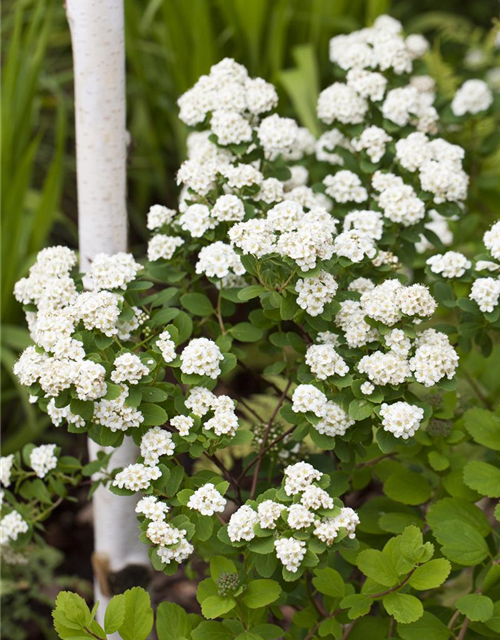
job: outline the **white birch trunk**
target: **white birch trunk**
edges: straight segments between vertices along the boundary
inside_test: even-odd
[[[72,39],[74,68],[79,238],[81,269],[86,271],[94,256],[101,252],[109,254],[127,250],[126,171],[126,118],[124,28],[123,0],[67,0],[66,6]],[[93,497],[95,597],[101,601],[100,611],[103,612],[108,599],[113,593],[113,575],[126,569],[132,565],[149,566],[146,546],[139,541],[137,523],[134,512],[136,498],[116,496],[101,486]],[[126,438],[123,444],[114,454],[111,460],[111,467],[120,467],[136,461],[138,451],[131,438]],[[89,454],[92,459],[101,447],[89,440]]]

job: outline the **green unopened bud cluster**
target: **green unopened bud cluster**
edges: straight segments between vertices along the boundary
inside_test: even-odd
[[[233,593],[237,590],[240,585],[240,580],[238,574],[234,573],[223,572],[219,577],[216,582],[218,589],[218,594],[221,596],[225,596],[229,595]]]

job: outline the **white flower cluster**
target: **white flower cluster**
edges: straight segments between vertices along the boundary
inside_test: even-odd
[[[314,427],[319,433],[333,437],[339,435],[344,435],[347,429],[355,423],[339,405],[334,402],[327,399],[326,395],[314,386],[309,384],[301,384],[295,388],[292,398],[292,410],[297,413],[306,413],[311,412],[321,419]]]
[[[9,541],[16,541],[19,535],[27,532],[29,528],[28,524],[17,511],[12,511],[0,520],[0,547],[2,548],[2,552],[4,551],[3,547],[9,543]]]
[[[326,380],[328,377],[337,375],[342,377],[348,373],[349,369],[344,360],[337,352],[332,344],[322,344],[320,345],[311,345],[307,350],[305,360],[306,363],[319,380]]]
[[[409,185],[405,184],[401,178],[391,173],[383,173],[378,171],[374,173],[372,180],[372,187],[380,193],[374,196],[385,217],[392,222],[400,224],[404,226],[411,226],[417,223],[425,217],[425,205],[423,201],[418,198],[413,188]]]
[[[239,256],[230,245],[220,241],[217,241],[201,249],[196,266],[196,273],[200,274],[204,274],[208,277],[217,278],[224,278],[231,274],[239,276],[245,274],[245,269],[242,264]]]
[[[30,467],[34,470],[36,475],[40,478],[44,478],[48,472],[56,468],[58,461],[57,455],[55,454],[56,444],[46,444],[34,448],[30,454]]]
[[[392,141],[392,137],[387,134],[384,130],[376,126],[369,126],[363,131],[359,137],[354,139],[351,144],[355,151],[366,151],[367,154],[372,163],[377,163],[381,160],[385,153],[387,144]]]
[[[424,416],[424,412],[422,408],[410,404],[401,400],[392,404],[382,403],[380,413],[382,417],[382,424],[384,430],[392,433],[395,437],[400,438],[407,439],[414,435],[420,426]]]
[[[487,110],[491,105],[493,101],[493,95],[487,84],[481,80],[477,79],[472,79],[466,81],[457,91],[452,101],[451,106],[452,111],[455,116],[463,116],[468,113],[474,115]]]
[[[266,219],[254,219],[234,225],[228,233],[232,243],[245,254],[250,254],[260,257],[276,252],[293,260],[305,271],[312,269],[316,266],[317,260],[327,260],[333,256],[333,239],[337,222],[326,209],[314,205],[310,211],[305,212],[302,204],[284,202],[269,211]]]
[[[156,261],[161,259],[166,260],[170,260],[173,256],[177,248],[184,244],[184,240],[179,236],[171,236],[163,234],[155,234],[150,240],[148,244],[148,260],[152,261]]]
[[[357,514],[351,509],[343,507],[336,507],[333,498],[323,489],[313,483],[322,479],[323,474],[307,462],[300,462],[285,468],[284,475],[284,491],[289,496],[300,496],[300,503],[295,500],[290,506],[268,499],[257,504],[257,510],[249,505],[243,505],[231,516],[227,528],[228,537],[232,542],[251,541],[256,537],[255,529],[257,525],[262,529],[278,530],[280,523],[284,526],[298,531],[314,528],[313,533],[321,540],[331,545],[343,527],[346,531],[347,535],[353,539],[356,525],[360,523]],[[294,573],[298,571],[305,554],[305,541],[294,538],[277,537],[274,541],[276,555],[286,569]],[[319,518],[315,511],[337,509],[338,515]]]
[[[386,15],[377,17],[371,28],[366,28],[347,35],[343,35],[332,38],[330,42],[330,59],[346,71],[353,68],[362,69],[379,69],[383,71],[391,69],[397,74],[407,73],[411,71],[412,65],[412,60],[423,55],[428,50],[428,44],[422,36],[409,36],[406,40],[402,35],[402,25],[395,19]]]
[[[325,305],[332,301],[338,288],[334,276],[323,270],[316,276],[304,279],[299,279],[295,284],[295,289],[299,295],[296,300],[299,307],[307,311],[310,316],[317,316],[323,313]]]
[[[351,539],[355,538],[355,530],[360,521],[358,514],[351,508],[347,507],[343,507],[337,516],[323,518],[315,522],[314,535],[320,540],[328,545],[333,544],[341,529],[345,529],[347,536]]]
[[[170,224],[176,215],[176,211],[173,210],[161,205],[156,204],[150,207],[147,217],[147,228],[152,231],[159,229],[164,226]]]
[[[135,279],[142,266],[134,260],[133,256],[124,252],[120,252],[113,255],[109,255],[101,253],[96,255],[93,260],[86,276],[87,284],[87,288],[95,291],[121,289],[125,290],[128,284]]]
[[[161,477],[161,470],[156,466],[148,466],[141,463],[136,463],[129,465],[122,470],[118,472],[113,480],[113,485],[121,489],[125,488],[126,489],[135,492],[142,490],[148,489],[153,481]]]
[[[289,496],[296,495],[302,492],[310,486],[315,481],[320,480],[323,475],[320,471],[316,470],[312,465],[306,462],[300,462],[289,466],[284,470],[285,480],[284,489],[286,494]]]
[[[128,352],[116,357],[113,364],[114,368],[111,374],[111,379],[115,384],[126,383],[134,385],[139,383],[140,379],[149,373],[149,368],[142,363],[141,359],[136,355]]]
[[[211,410],[214,415],[203,424],[203,428],[207,430],[212,431],[218,436],[222,436],[226,435],[233,436],[238,428],[238,419],[235,412],[235,403],[229,396],[225,395],[217,396],[206,388],[200,387],[193,387],[190,391],[189,395],[185,402],[186,407],[191,410],[193,414],[199,417],[205,416]]]
[[[480,278],[474,281],[469,295],[470,299],[476,302],[483,313],[492,312],[499,303],[500,297],[500,279],[491,277],[487,277],[483,278]]]
[[[479,277],[473,282],[469,298],[477,303],[480,310],[484,313],[491,313],[498,306],[500,299],[500,277]],[[480,260],[475,265],[477,271],[485,270],[496,272],[500,270],[500,266],[498,263],[500,260],[500,222],[496,222],[484,235],[483,242],[493,258],[496,262]]]
[[[467,270],[471,268],[472,264],[463,254],[453,251],[449,251],[443,254],[437,254],[427,259],[426,264],[429,265],[431,271],[436,274],[440,275],[444,278],[458,278],[464,275]]]
[[[121,253],[111,256],[100,254],[96,256],[85,279],[89,291],[78,292],[74,281],[69,274],[76,262],[75,254],[65,247],[54,247],[41,251],[28,276],[16,285],[16,295],[20,300],[37,306],[37,311],[27,313],[32,337],[36,344],[23,351],[13,370],[23,385],[31,386],[38,382],[43,394],[50,399],[46,410],[55,426],[67,422],[77,427],[86,427],[85,419],[71,411],[69,405],[58,407],[55,398],[65,391],[73,389],[78,399],[88,402],[95,401],[93,419],[114,430],[124,430],[130,426],[139,426],[143,419],[139,411],[124,405],[129,391],[125,386],[119,399],[103,400],[108,392],[105,366],[87,357],[83,342],[75,337],[81,327],[111,337],[127,340],[147,317],[138,307],[128,308],[130,319],[123,322],[120,318],[125,299],[117,290],[123,291],[135,278],[142,267],[129,254]],[[150,371],[135,354],[125,353],[116,358],[110,378],[113,382],[135,384]],[[62,295],[62,286],[68,295]]]
[[[14,453],[9,455],[0,457],[0,484],[4,487],[8,487],[11,483],[11,476],[12,468],[14,461]]]
[[[175,344],[171,337],[169,332],[166,330],[159,334],[156,343],[156,345],[160,351],[164,361],[168,363],[172,362],[176,357]]]
[[[425,285],[416,284],[404,287],[397,279],[389,279],[378,285],[371,290],[363,293],[361,297],[361,306],[365,315],[388,326],[392,326],[398,322],[405,316],[415,317],[422,319],[431,317],[436,310],[437,304]]]
[[[142,437],[140,445],[140,449],[141,455],[144,459],[144,463],[149,466],[157,466],[161,456],[172,456],[175,450],[175,446],[172,440],[171,434],[167,431],[158,426],[156,426],[148,430]]]
[[[396,157],[403,168],[413,172],[418,170],[420,183],[423,190],[431,193],[436,204],[448,201],[453,202],[461,202],[467,197],[468,177],[463,169],[462,162],[465,154],[463,149],[457,145],[452,144],[441,138],[430,140],[424,133],[416,132],[396,142]]]
[[[362,184],[358,175],[348,170],[339,170],[336,174],[327,176],[323,181],[325,185],[327,194],[339,203],[353,202],[360,203],[365,202],[368,198],[368,194],[366,189]]]
[[[94,404],[94,419],[97,423],[109,428],[112,432],[121,431],[125,431],[131,428],[136,428],[140,426],[144,420],[142,413],[136,408],[125,404],[129,394],[128,388],[122,384],[122,392],[117,398],[109,400],[103,399]]]
[[[156,549],[158,555],[162,562],[169,565],[172,561],[180,563],[187,559],[193,553],[194,547],[186,540],[186,531],[175,527],[164,520],[169,510],[168,506],[164,503],[159,501],[155,496],[146,496],[137,503],[135,511],[150,521],[146,531],[146,535],[153,544],[158,545]]]
[[[428,329],[417,336],[415,342],[416,348],[414,356],[409,360],[409,365],[417,381],[428,387],[430,387],[436,384],[445,377],[452,380],[459,362],[458,355],[446,335],[433,329]]]
[[[293,573],[297,573],[306,553],[306,544],[303,540],[299,540],[291,537],[289,538],[281,538],[274,541],[276,556],[287,570]]]
[[[225,498],[222,496],[213,483],[207,483],[195,491],[187,503],[188,508],[195,510],[205,516],[211,516],[215,513],[222,513],[224,510],[227,502]]]
[[[246,69],[231,59],[226,58],[212,67],[208,76],[202,76],[194,86],[179,98],[178,103],[180,110],[179,116],[182,121],[191,126],[203,123],[207,116],[212,112],[212,116],[222,111],[240,115],[246,119],[253,115],[258,115],[271,111],[277,104],[278,99],[274,87],[260,78],[250,79]]]
[[[189,435],[191,429],[194,425],[194,421],[192,417],[188,416],[181,415],[171,418],[170,424],[178,430],[180,436],[184,437]]]
[[[181,371],[186,374],[195,374],[215,379],[221,374],[220,364],[223,359],[222,352],[215,342],[206,338],[196,338],[191,340],[183,350],[180,356],[181,362]]]
[[[483,240],[485,246],[491,254],[493,258],[500,261],[500,221],[494,224],[484,235]]]

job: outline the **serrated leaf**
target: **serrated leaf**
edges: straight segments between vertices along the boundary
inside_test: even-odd
[[[428,612],[424,612],[421,618],[414,622],[409,624],[398,624],[397,629],[399,636],[404,640],[447,640],[451,634],[451,630],[434,615]]]
[[[313,572],[315,576],[312,581],[315,588],[321,593],[333,597],[344,597],[345,593],[345,588],[344,581],[339,572],[329,567],[317,569]]]
[[[144,418],[141,426],[160,426],[166,423],[168,419],[168,415],[164,409],[158,405],[151,403],[145,403],[140,406],[140,411]]]
[[[281,592],[281,587],[277,581],[265,579],[260,579],[250,582],[244,594],[242,601],[248,607],[252,609],[263,607],[277,600]]]
[[[157,607],[156,620],[156,631],[158,636],[158,640],[177,640],[182,637],[189,638],[192,628],[190,619],[186,611],[180,606],[174,603],[168,602],[163,602]]]
[[[458,599],[455,604],[456,608],[465,615],[472,621],[477,622],[485,622],[493,616],[494,610],[493,602],[489,597],[478,594],[468,594]]]
[[[469,433],[477,443],[496,451],[500,451],[500,418],[489,411],[481,408],[474,408],[467,411],[464,415],[464,425]]]
[[[415,597],[411,595],[398,592],[393,592],[383,597],[382,602],[388,614],[393,616],[397,622],[408,624],[416,621],[422,617],[424,610],[421,602]]]
[[[356,564],[361,571],[368,577],[385,586],[390,587],[397,584],[399,579],[398,574],[389,557],[379,550],[371,549],[367,549],[359,553],[356,559]]]
[[[113,633],[119,629],[123,624],[125,619],[126,607],[125,596],[121,594],[112,597],[107,606],[104,619],[104,629],[107,635]]]
[[[431,495],[431,487],[424,477],[420,474],[405,469],[397,471],[393,474],[391,474],[384,484],[384,493],[390,498],[398,502],[409,505],[418,505],[427,502]]]
[[[464,483],[470,488],[477,491],[482,495],[492,498],[500,497],[500,469],[488,463],[476,460],[467,463],[464,469]]]
[[[449,561],[442,558],[431,560],[430,561],[418,567],[409,579],[409,585],[418,590],[432,589],[437,588],[446,581],[451,570],[451,565]]]
[[[228,333],[232,336],[237,340],[241,342],[256,342],[262,338],[264,332],[261,328],[257,327],[250,323],[246,322],[242,322],[235,325],[228,330]]]
[[[138,586],[128,590],[123,594],[125,599],[125,616],[123,624],[119,627],[118,632],[124,640],[146,640],[153,626],[153,612],[151,608],[150,597],[148,593],[143,589]]]
[[[453,562],[467,566],[472,566],[478,564],[488,556],[489,550],[485,541],[478,531],[464,522],[457,520],[450,520],[438,524],[432,528],[435,537],[442,546],[442,552],[447,558]]]
[[[236,605],[236,600],[232,597],[225,597],[217,595],[213,595],[203,600],[201,606],[204,617],[210,619],[216,618],[232,610]]]

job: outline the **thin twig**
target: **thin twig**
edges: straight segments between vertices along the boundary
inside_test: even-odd
[[[289,380],[279,399],[279,400],[268,422],[263,436],[259,454],[258,453],[258,458],[254,472],[250,495],[250,499],[253,499],[256,491],[257,484],[263,452],[265,450],[270,430],[275,419],[284,401],[291,384],[291,380]]]
[[[456,640],[464,640],[470,621],[469,618],[466,617],[463,622]]]
[[[238,478],[237,482],[240,483],[248,471],[253,465],[257,463],[259,456],[261,457],[274,446],[289,435],[296,429],[296,425],[295,425],[275,439],[257,456],[253,460],[248,463]]]
[[[468,372],[462,364],[461,370],[470,386],[473,390],[477,396],[488,410],[493,411],[493,406],[489,399],[484,395],[479,386],[474,379]]]

